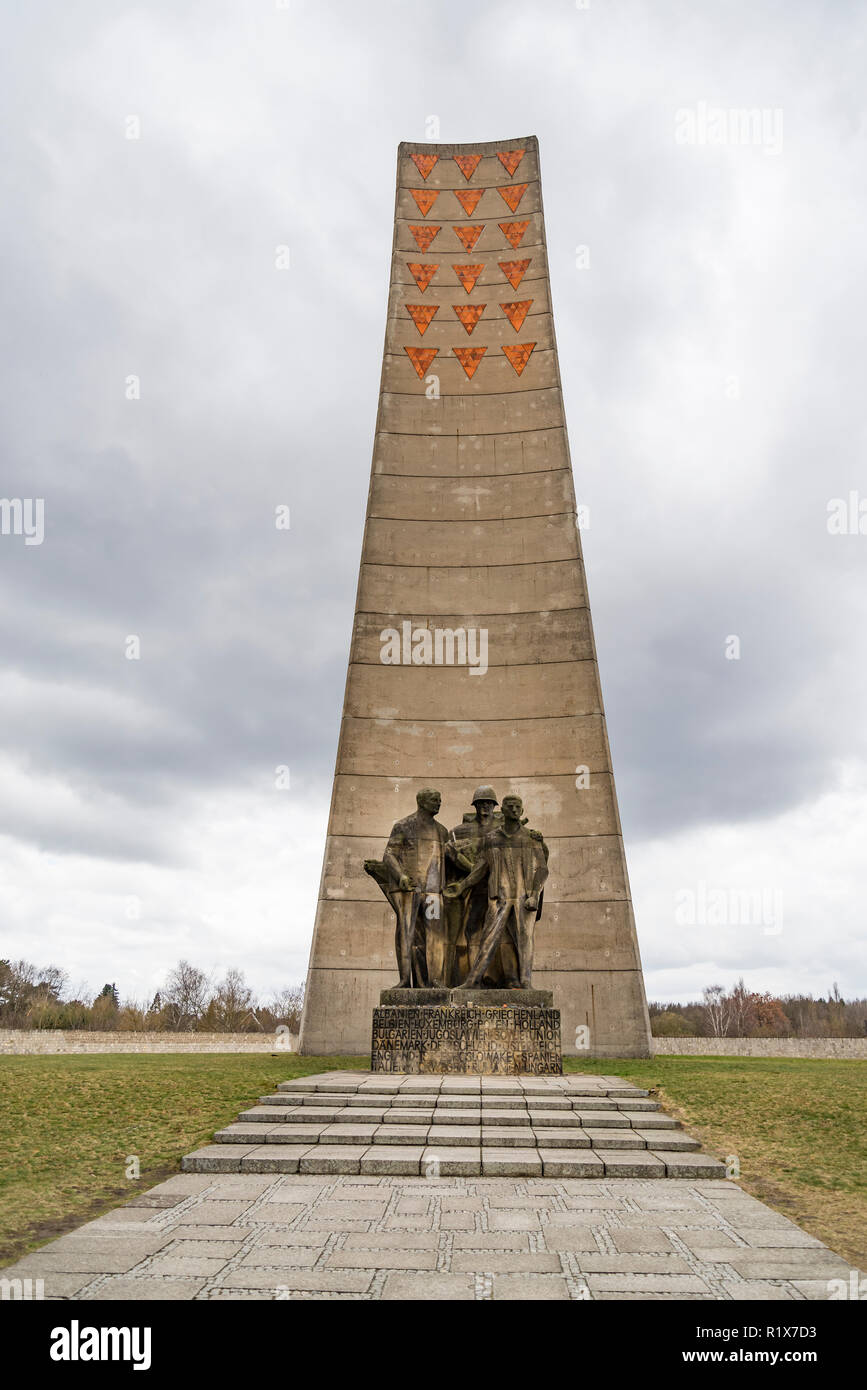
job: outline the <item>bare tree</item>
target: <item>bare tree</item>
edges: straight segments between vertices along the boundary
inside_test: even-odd
[[[172,1031],[194,1031],[206,1010],[210,988],[208,977],[186,960],[181,960],[169,975],[161,992],[162,1000],[168,1024]]]
[[[274,995],[268,1007],[276,1023],[286,1024],[292,1033],[299,1033],[304,996],[304,985],[299,985],[285,987]]]
[[[207,1022],[218,1032],[232,1032],[241,1031],[243,1023],[250,1017],[253,1005],[252,991],[246,984],[243,972],[230,967],[221,983],[217,986],[207,1011]]]
[[[730,1020],[729,1002],[724,987],[720,985],[714,985],[703,990],[703,997],[707,1020],[711,1036],[718,1037],[723,1037],[728,1035]]]
[[[61,968],[53,965],[48,965],[38,972],[39,978],[36,986],[38,990],[44,991],[45,995],[55,1001],[60,1001],[68,984],[68,973]]]
[[[727,1006],[730,1032],[733,1037],[746,1037],[752,1034],[755,1021],[754,997],[747,989],[742,976],[729,993],[725,1001]]]

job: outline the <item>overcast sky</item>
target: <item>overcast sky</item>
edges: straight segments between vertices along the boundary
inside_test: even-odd
[[[867,499],[865,420],[867,6],[842,0],[733,0],[725,5],[629,0],[315,2],[39,0],[7,10],[1,60],[2,497],[46,499],[43,544],[0,535],[0,954],[64,966],[74,985],[116,980],[122,995],[149,996],[182,954],[214,972],[238,964],[258,991],[304,979],[319,880],[368,485],[389,274],[396,147],[435,131],[443,142],[539,137],[556,324],[578,500],[590,509],[585,555],[637,923],[650,997],[686,1000],[714,981],[785,991],[867,993],[864,920],[867,891],[867,535],[857,534],[857,503]],[[740,891],[765,894],[764,921],[713,921]],[[828,502],[855,493],[856,531],[829,532]],[[712,111],[765,113],[750,134]],[[275,529],[278,505],[291,506],[291,530]],[[292,769],[289,790],[274,786],[280,765]]]

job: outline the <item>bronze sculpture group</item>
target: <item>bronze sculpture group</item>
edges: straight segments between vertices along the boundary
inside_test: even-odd
[[[428,787],[417,794],[417,811],[394,825],[382,860],[365,860],[365,871],[375,878],[395,913],[399,988],[433,988],[442,987],[527,989],[531,988],[535,924],[541,914],[542,891],[547,875],[548,850],[540,833],[527,828],[521,798],[513,794],[505,796],[499,813],[493,787],[479,786],[473,796],[473,808],[450,833],[436,818],[441,805],[441,793]]]

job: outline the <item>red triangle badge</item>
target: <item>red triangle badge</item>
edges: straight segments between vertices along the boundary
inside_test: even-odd
[[[455,195],[467,216],[472,215],[485,190],[484,189],[466,190],[459,190],[455,189]]]
[[[499,267],[514,289],[517,289],[523,277],[531,263],[530,259],[520,261],[513,261],[498,263]]]
[[[417,284],[421,292],[425,292],[433,277],[438,267],[438,263],[407,263],[409,270]]]
[[[483,304],[479,305],[454,305],[452,306],[456,315],[468,334],[472,333],[480,318],[486,306]]]
[[[409,229],[421,251],[427,252],[438,233],[441,227],[437,225],[426,227],[409,224]]]
[[[420,379],[424,378],[424,373],[431,364],[438,353],[438,349],[425,349],[417,347],[405,347],[404,350],[408,356]]]
[[[453,230],[461,242],[467,254],[472,250],[484,229],[484,224],[480,225],[469,225],[461,227],[454,227]]]
[[[406,304],[406,308],[413,320],[420,335],[423,336],[430,323],[438,311],[439,305],[416,305]]]
[[[426,217],[433,206],[439,194],[439,190],[421,190],[411,189],[409,190],[423,217]]]
[[[483,264],[475,265],[464,265],[454,264],[453,269],[463,287],[468,294],[472,291],[479,276],[484,268]]]
[[[430,173],[438,161],[438,155],[411,153],[409,157],[417,167],[419,174],[426,181]],[[514,172],[514,169],[510,169],[510,174]]]
[[[452,351],[462,366],[468,379],[472,378],[482,358],[487,351],[487,347],[476,347],[474,348],[453,348]]]
[[[503,346],[502,349],[516,373],[520,376],[524,369],[536,344],[536,342],[511,346]]]
[[[498,187],[497,191],[512,212],[514,213],[517,209],[528,186],[527,184],[502,187]]]
[[[498,224],[507,240],[514,249],[517,249],[523,239],[529,224],[529,220],[520,222]]]
[[[534,300],[526,301],[502,303],[500,305],[516,332],[519,331],[528,312]]]
[[[481,160],[481,155],[473,155],[453,156],[455,162],[467,181],[469,181]]]
[[[514,175],[526,151],[522,149],[506,152],[498,152],[498,158],[510,176]]]

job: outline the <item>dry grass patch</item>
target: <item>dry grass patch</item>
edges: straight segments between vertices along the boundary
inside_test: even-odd
[[[711,1152],[725,1161],[732,1154],[739,1160],[741,1186],[822,1240],[857,1267],[867,1266],[867,1061],[768,1058],[667,1056],[648,1060],[618,1059],[585,1063],[571,1057],[564,1064],[568,1072],[603,1072],[620,1075],[657,1092],[659,1101]]]
[[[214,1131],[232,1121],[260,1095],[273,1091],[280,1081],[331,1069],[366,1066],[366,1058],[274,1056],[263,1054],[100,1054],[68,1056],[7,1056],[0,1058],[0,1265],[123,1202],[178,1171],[181,1156],[211,1139]],[[141,1176],[137,1182],[126,1178],[127,1159],[134,1154],[139,1160]]]

